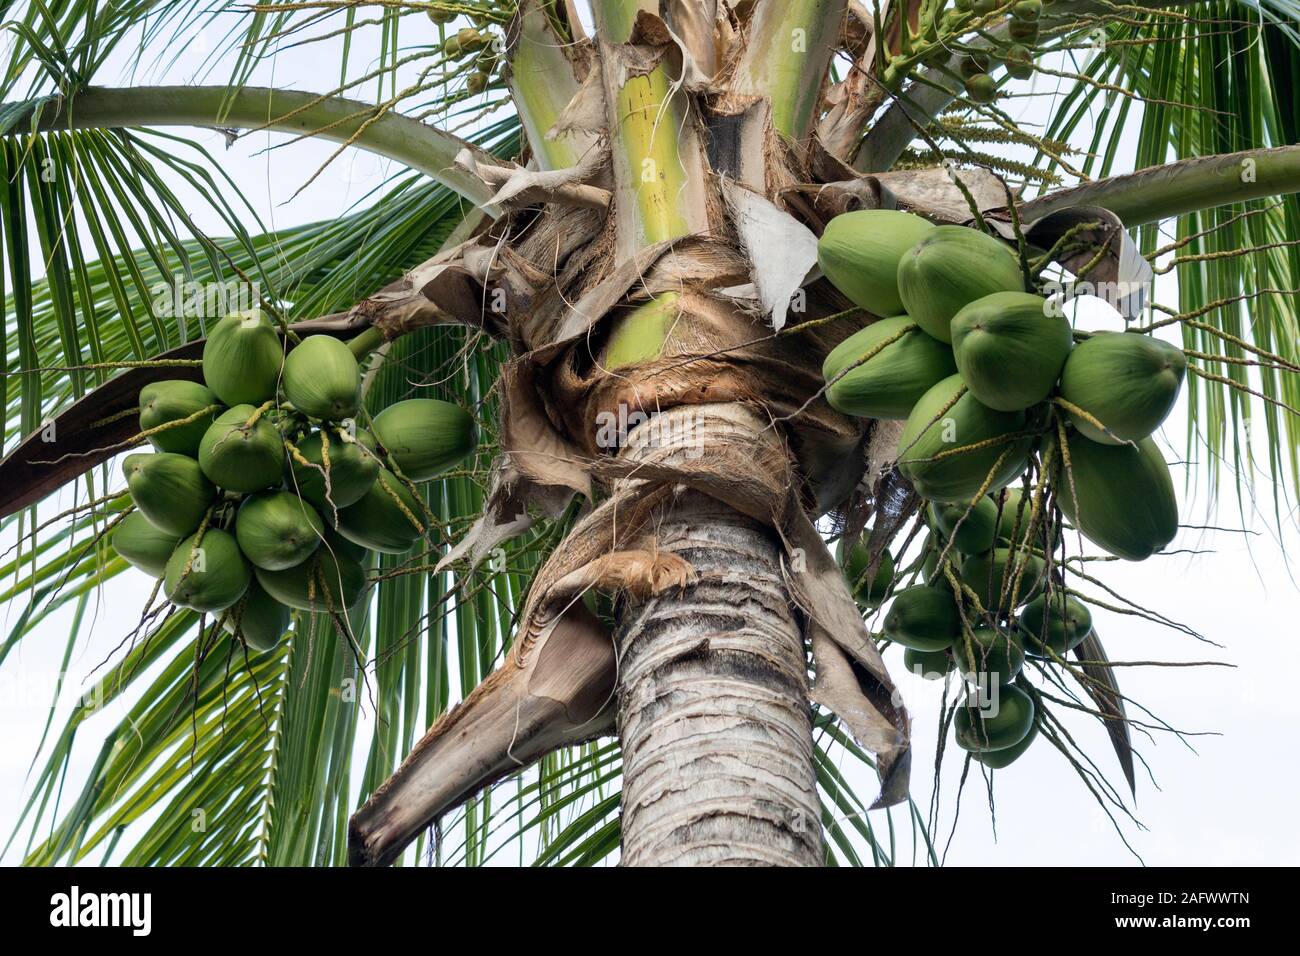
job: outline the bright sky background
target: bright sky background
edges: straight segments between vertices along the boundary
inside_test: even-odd
[[[1240,511],[1230,497],[1208,511],[1204,496],[1182,489],[1183,521],[1244,529],[1250,533],[1185,530],[1173,546],[1207,552],[1101,565],[1106,583],[1153,609],[1192,625],[1222,649],[1134,618],[1095,609],[1093,618],[1112,659],[1124,661],[1226,661],[1234,668],[1129,667],[1118,671],[1123,691],[1175,728],[1212,735],[1193,738],[1194,751],[1167,733],[1135,741],[1152,774],[1139,766],[1136,813],[1146,830],[1125,823],[1126,839],[1148,864],[1294,864],[1300,861],[1300,831],[1291,823],[1295,805],[1300,699],[1289,686],[1300,662],[1300,590],[1284,555],[1300,553],[1295,511],[1286,503],[1281,537],[1272,513],[1273,489],[1262,477],[1248,487],[1256,504]],[[1072,770],[1052,748],[1041,741],[996,780],[997,833],[995,842],[985,790],[978,779],[968,782],[947,862],[962,865],[1063,864],[1128,864],[1136,862]],[[219,133],[194,133],[242,187],[269,227],[282,228],[342,213],[395,170],[388,162],[355,150],[342,158],[292,201],[285,203],[335,147],[312,141],[264,152],[284,137],[258,133],[227,150]],[[60,666],[72,613],[68,608],[23,642],[0,671],[0,842],[6,839],[28,793],[24,781],[48,717],[49,690]],[[87,617],[88,640],[71,664],[73,688],[100,663],[133,626],[152,582],[132,570],[116,580]],[[889,652],[914,723],[913,794],[924,809],[930,798],[939,687],[902,672],[900,649]],[[334,65],[321,77],[319,55],[309,48],[281,55],[263,81],[317,91],[333,81]],[[1069,729],[1112,779],[1123,780],[1105,735],[1097,721],[1079,714]],[[95,732],[120,718],[121,704],[86,724],[68,779],[80,782],[99,748]],[[951,828],[960,761],[950,751],[944,767],[942,821],[934,839],[942,846]],[[1164,426],[1164,443],[1171,462],[1183,459],[1185,422],[1180,409]],[[0,627],[11,628],[22,607],[0,607]],[[216,218],[196,209],[199,226],[220,232]],[[71,698],[66,692],[52,728],[62,727]],[[873,780],[855,779],[863,797],[873,793]],[[1168,286],[1159,287],[1160,301],[1176,301]],[[12,849],[0,862],[17,863],[22,853]],[[174,82],[187,77],[179,66],[166,75]]]

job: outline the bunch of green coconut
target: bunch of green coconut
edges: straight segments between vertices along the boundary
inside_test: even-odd
[[[1006,766],[1034,738],[1033,702],[1020,673],[1026,654],[1057,662],[1091,632],[1089,609],[1071,595],[1047,559],[1061,545],[1063,526],[1050,520],[1053,502],[1071,526],[1111,555],[1142,561],[1170,544],[1178,529],[1177,501],[1169,469],[1151,436],[1177,401],[1186,365],[1182,350],[1145,334],[1074,331],[1060,308],[1029,289],[1027,270],[1013,246],[974,228],[934,224],[907,212],[874,210],[846,213],[830,221],[819,244],[819,263],[825,276],[860,308],[880,318],[845,340],[825,359],[826,399],[840,412],[872,419],[903,419],[897,467],[926,502],[930,536],[923,550],[923,581],[894,594],[884,619],[884,636],[904,647],[907,666],[938,678],[957,668],[979,691],[955,719],[957,743],[988,766]],[[894,563],[890,554],[870,555],[861,544],[840,553],[859,602],[875,608],[891,597]],[[998,687],[1002,708],[975,706]]]
[[[228,314],[211,329],[202,356],[203,384],[188,380],[158,381],[140,390],[140,433],[155,451],[127,455],[122,465],[134,508],[115,528],[111,542],[119,556],[160,580],[171,604],[220,616],[222,625],[252,650],[269,650],[289,628],[292,609],[338,614],[357,604],[366,589],[369,552],[402,553],[414,546],[432,526],[419,486],[474,451],[477,434],[472,416],[458,406],[434,399],[410,399],[383,408],[364,429],[355,422],[363,407],[359,359],[349,345],[329,335],[306,336],[286,354],[278,330],[260,310]]]

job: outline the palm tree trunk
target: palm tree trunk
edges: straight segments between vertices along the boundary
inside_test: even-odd
[[[695,568],[695,581],[684,589],[668,591],[639,604],[624,602],[614,637],[618,654],[617,723],[623,751],[622,858],[624,865],[756,865],[817,866],[822,857],[804,643],[782,575],[779,546],[773,531],[699,491],[683,492],[656,526],[655,546],[678,555]],[[671,439],[647,442],[648,426],[633,432],[625,456],[640,459],[653,447],[656,454],[673,454],[672,441],[690,442],[689,429],[667,426],[655,432]],[[679,407],[652,420],[657,424],[687,421],[693,413]],[[694,453],[709,454],[706,443]]]

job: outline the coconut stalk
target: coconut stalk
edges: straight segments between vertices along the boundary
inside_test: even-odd
[[[595,145],[595,137],[591,133],[578,131],[556,136],[547,136],[580,87],[567,51],[566,39],[559,35],[549,15],[555,6],[553,1],[523,0],[510,30],[507,53],[509,65],[507,84],[521,121],[540,168],[554,170],[577,165]]]
[[[847,0],[787,0],[787,2],[759,4],[755,11],[747,44],[739,62],[732,88],[740,96],[767,97],[771,103],[771,123],[776,131],[796,141],[804,139],[816,118],[823,85],[834,47],[848,5]]]
[[[699,148],[690,132],[686,92],[674,86],[665,61],[642,75],[624,75],[618,46],[631,39],[638,12],[654,13],[659,6],[651,0],[636,3],[602,0],[593,5],[601,51],[601,64],[611,141],[611,157],[616,189],[617,245],[622,258],[634,256],[639,249],[707,230]],[[604,364],[610,369],[659,356],[678,316],[678,295],[667,291],[627,311],[612,330]]]

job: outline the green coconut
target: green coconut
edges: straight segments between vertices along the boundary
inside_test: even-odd
[[[1004,59],[1007,72],[1012,78],[1024,80],[1032,77],[1034,73],[1034,63],[1032,53],[1021,44],[1012,44],[1004,51]]]
[[[928,549],[922,570],[922,578],[926,584],[943,589],[948,593],[952,594],[952,587],[946,575],[942,573],[938,561],[945,543],[941,540],[936,540],[933,545],[928,545]],[[961,553],[954,548],[949,550],[946,560],[949,567],[956,576],[960,577]]]
[[[964,384],[960,375],[953,375],[936,384],[918,401],[906,423],[899,441],[900,456],[899,469],[924,498],[948,502],[970,502],[983,488],[987,491],[999,490],[1024,471],[1032,444],[1030,437],[1000,440],[1028,429],[1028,416],[1023,412],[1000,412],[983,405],[968,390],[952,403]]]
[[[1072,334],[1069,322],[1064,316],[1051,314],[1043,297],[1018,291],[993,293],[966,305],[953,318],[950,326],[957,369],[975,397],[986,406],[1001,411],[1015,411],[1025,409],[1047,398],[1055,386],[1072,347]]]
[[[321,432],[314,432],[297,443],[298,455],[289,455],[290,487],[324,514],[331,516],[335,510],[354,504],[372,487],[382,467],[376,452],[377,445],[369,431],[357,428],[354,436],[331,428],[324,431],[328,441],[328,469],[325,465],[325,443]]]
[[[366,574],[360,563],[340,548],[330,549],[321,546],[311,558],[291,568],[279,571],[253,569],[257,580],[271,598],[292,608],[309,611],[344,611],[357,603],[366,588]]]
[[[336,528],[344,538],[368,549],[385,553],[403,553],[414,545],[426,531],[423,507],[402,481],[386,469],[381,469],[378,478],[368,491],[354,504],[338,511]]]
[[[982,496],[973,507],[967,502],[932,502],[929,507],[929,514],[932,524],[946,537],[952,540],[956,550],[964,554],[979,554],[992,548],[997,537],[998,525],[997,504],[987,496]]]
[[[195,456],[204,434],[222,408],[221,402],[212,391],[199,383],[186,380],[165,380],[144,385],[139,394],[140,409],[139,424],[142,432],[200,415],[192,421],[165,429],[149,436],[150,442],[157,450]]]
[[[283,359],[282,345],[276,329],[261,310],[254,309],[249,311],[233,313],[223,318],[210,330],[203,352],[202,364],[205,383],[226,405],[250,404],[256,406],[275,397]]]
[[[857,602],[868,607],[875,607],[887,596],[894,577],[895,565],[892,554],[885,548],[881,551],[875,575],[868,580],[866,576],[870,565],[871,552],[865,541],[859,540],[845,555],[842,541],[838,556],[847,582]]]
[[[208,528],[196,544],[197,534],[187,537],[178,544],[165,566],[164,593],[173,604],[206,613],[221,611],[235,604],[245,593],[251,579],[250,566],[242,554],[234,537],[221,529]]]
[[[1023,608],[1018,619],[1022,643],[1031,656],[1053,659],[1062,657],[1084,640],[1092,626],[1090,610],[1080,601],[1060,590],[1052,592],[1050,600],[1047,595],[1040,595]]]
[[[288,491],[268,491],[252,495],[243,502],[236,517],[235,534],[242,551],[254,566],[270,570],[283,570],[301,563],[313,554],[321,542],[324,524],[312,505]]]
[[[873,323],[851,336],[830,352],[823,364],[822,373],[829,385],[825,397],[832,407],[846,414],[879,419],[904,419],[927,389],[956,371],[952,350],[925,333],[907,316],[898,316]],[[898,339],[881,348],[881,343],[900,335]],[[846,369],[851,369],[836,382],[835,377]],[[872,357],[853,368],[866,354]]]
[[[964,88],[968,97],[976,103],[986,104],[994,102],[997,97],[997,81],[987,73],[976,73],[964,80]]]
[[[1067,519],[1089,539],[1111,554],[1130,560],[1142,560],[1163,549],[1174,539],[1178,529],[1177,498],[1169,468],[1152,438],[1141,439],[1136,446],[1101,444],[1076,434],[1068,439],[1070,472],[1060,465],[1056,480],[1056,499]]]
[[[1186,357],[1180,349],[1159,339],[1136,333],[1111,332],[1093,334],[1074,349],[1061,374],[1061,397],[1106,426],[1109,435],[1082,416],[1071,413],[1070,420],[1085,437],[1104,444],[1120,444],[1126,441],[1137,441],[1152,434],[1165,419],[1176,403],[1186,370]]]
[[[905,589],[896,595],[884,619],[883,630],[889,639],[903,646],[923,651],[934,651],[948,648],[961,633],[961,618],[951,591],[938,587],[919,585]]]
[[[1019,742],[1011,746],[994,751],[972,753],[972,758],[990,769],[1003,769],[1011,764],[1027,751],[1037,737],[1038,731],[1037,721],[1031,721],[1029,731]]]
[[[305,337],[285,358],[282,385],[286,397],[296,410],[313,418],[330,421],[340,421],[354,416],[359,408],[361,380],[357,360],[347,344],[329,335],[320,334]]]
[[[133,501],[141,513],[159,530],[181,537],[196,530],[218,492],[193,458],[175,453],[132,453],[123,460],[122,468]]]
[[[985,553],[965,558],[961,571],[961,581],[975,592],[985,610],[1005,610],[1009,591],[1018,576],[1019,580],[1014,606],[1020,606],[1032,600],[1042,592],[1045,580],[1045,564],[1037,555],[1011,548],[1001,547]]]
[[[373,418],[372,427],[375,438],[406,478],[416,482],[429,480],[473,452],[477,443],[477,430],[473,419],[461,406],[434,399],[410,399],[388,406]]]
[[[327,525],[324,530],[322,537],[321,549],[348,557],[360,564],[365,564],[369,550],[365,547],[348,540],[332,528]]]
[[[966,680],[983,688],[990,688],[996,684],[1004,685],[1013,680],[1021,671],[1025,658],[1025,652],[1018,634],[1011,630],[1003,629],[980,623],[958,637],[952,647],[956,667]]]
[[[242,494],[258,491],[280,483],[283,475],[285,452],[280,431],[262,414],[252,426],[245,425],[257,410],[251,405],[236,405],[218,417],[205,434],[199,448],[198,461],[205,475],[221,488]]]
[[[1037,21],[1026,21],[1013,19],[1008,25],[1008,34],[1013,41],[1023,45],[1036,45],[1039,35],[1039,25]]]
[[[931,651],[923,651],[908,647],[904,649],[903,661],[905,669],[909,672],[929,680],[941,679],[953,670],[954,665],[952,657],[946,649]]]
[[[987,700],[982,692],[969,695],[964,705],[958,706],[954,716],[954,737],[959,747],[971,753],[984,754],[1006,750],[1024,741],[1034,726],[1035,710],[1032,698],[1022,689],[1013,685],[999,687],[996,699],[990,694]]]
[[[180,540],[180,536],[160,530],[149,521],[142,512],[129,513],[117,526],[112,534],[112,545],[117,554],[135,567],[154,577],[161,577],[164,573],[167,562]]]
[[[228,632],[242,638],[251,652],[262,652],[272,649],[289,628],[291,615],[290,609],[269,595],[254,576],[244,595],[233,608],[224,625]]]
[[[952,342],[950,321],[966,305],[995,292],[1024,290],[1024,282],[1018,258],[1004,243],[978,230],[959,226],[948,225],[935,227],[903,257],[898,267],[898,287],[906,312],[928,333],[943,342]]]
[[[899,263],[907,252],[936,227],[915,214],[893,210],[858,210],[839,215],[830,220],[818,244],[818,262],[822,272],[836,288],[857,305],[877,316],[895,315],[903,310],[898,284],[897,272]]]

